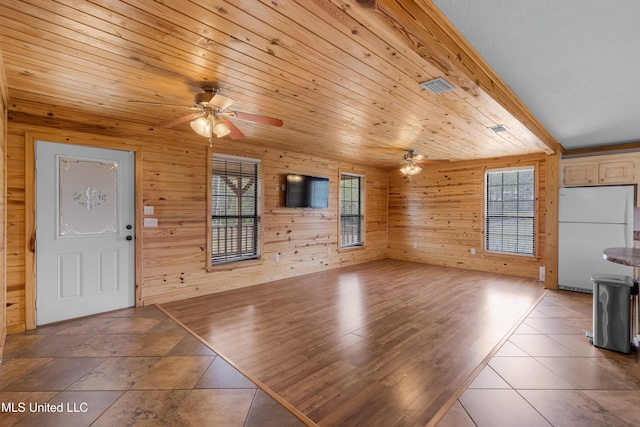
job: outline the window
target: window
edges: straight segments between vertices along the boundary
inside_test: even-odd
[[[257,160],[213,155],[212,160],[211,205],[211,265],[229,262],[258,258],[259,238],[259,177]]]
[[[340,247],[343,248],[359,246],[363,246],[363,215],[362,190],[363,176],[351,174],[342,173],[340,179],[340,189],[339,193],[340,205]]]
[[[486,251],[534,255],[534,223],[535,202],[534,173],[534,167],[529,168],[486,172],[486,221],[485,225],[486,235]]]

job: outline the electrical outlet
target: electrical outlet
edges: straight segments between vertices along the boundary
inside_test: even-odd
[[[418,244],[414,242],[413,244],[413,248],[416,249],[418,245],[416,245]]]
[[[470,251],[471,254],[474,255],[476,254],[476,250],[475,248],[471,248]]]
[[[278,262],[279,262],[280,258],[280,254],[278,253],[276,254],[275,255],[275,261]]]
[[[330,254],[331,253],[331,249],[329,246],[327,249],[327,253]]]

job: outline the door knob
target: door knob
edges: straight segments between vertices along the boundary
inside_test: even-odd
[[[126,225],[126,229],[128,230],[132,229],[132,225],[128,224],[130,225]]]
[[[134,238],[133,237],[129,235],[130,236],[126,236],[126,240],[130,241]]]

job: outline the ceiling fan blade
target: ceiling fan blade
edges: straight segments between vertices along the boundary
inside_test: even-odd
[[[247,113],[241,112],[233,112],[233,116],[238,118],[238,119],[250,121],[263,124],[274,126],[283,126],[283,121],[279,119],[272,118],[264,116]]]
[[[230,131],[229,135],[231,139],[240,139],[244,137],[244,135],[233,123],[228,117],[224,116],[219,116],[222,121],[228,126]]]
[[[224,110],[228,108],[233,104],[235,103],[235,100],[221,95],[217,94],[213,96],[209,102],[209,104],[215,107],[220,110]]]
[[[180,124],[185,123],[185,122],[194,120],[199,117],[203,116],[206,113],[202,112],[197,112],[199,113],[195,113],[187,115],[165,123],[161,125],[160,126],[160,127],[167,128],[171,128]]]

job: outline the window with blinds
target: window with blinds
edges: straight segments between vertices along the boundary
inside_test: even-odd
[[[535,223],[534,218],[535,207],[534,168],[530,168],[492,171],[486,172],[486,221],[485,225],[486,237],[486,251],[534,255],[535,232],[534,227]]]
[[[343,248],[359,246],[363,246],[363,219],[362,186],[363,177],[360,175],[342,173],[340,180],[340,188],[339,192],[340,204],[340,247]]]
[[[251,159],[243,159],[220,157],[212,157],[211,215],[211,264],[215,265],[228,262],[258,258],[259,238],[259,186],[258,161]]]

